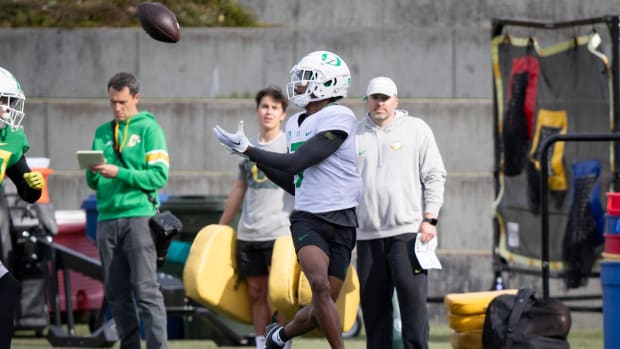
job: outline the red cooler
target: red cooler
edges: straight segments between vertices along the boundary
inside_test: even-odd
[[[56,211],[55,215],[58,227],[58,233],[54,238],[54,243],[60,244],[89,257],[99,260],[99,255],[95,243],[88,238],[86,234],[86,216],[84,210],[69,210],[65,211]],[[70,275],[72,296],[72,305],[74,312],[85,314],[91,311],[98,311],[101,307],[103,300],[103,282],[84,275],[75,271],[70,271]],[[64,288],[62,270],[58,270],[58,274],[61,311],[66,311],[65,291]]]

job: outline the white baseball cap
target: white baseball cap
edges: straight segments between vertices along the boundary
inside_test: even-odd
[[[396,85],[393,80],[387,77],[379,76],[371,79],[368,85],[366,93],[366,97],[364,99],[369,96],[375,94],[381,94],[386,95],[390,97],[397,96],[397,89]]]

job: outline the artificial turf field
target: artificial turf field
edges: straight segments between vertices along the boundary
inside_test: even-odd
[[[594,329],[572,328],[569,337],[570,349],[603,349],[603,329]],[[37,338],[33,337],[32,333],[24,332],[19,332],[13,340],[11,348],[16,349],[36,349],[51,348],[48,342],[45,338]],[[430,349],[448,349],[452,348],[449,341],[450,328],[446,326],[431,326],[429,343]],[[172,340],[168,342],[169,349],[208,349],[215,348],[223,349],[240,348],[238,347],[219,347],[211,340]],[[294,340],[292,349],[316,349],[329,348],[327,342],[321,338],[299,338]],[[347,349],[365,349],[365,339],[363,333],[361,335],[345,339],[345,345]],[[111,348],[119,348],[118,342]],[[249,346],[245,348],[254,348]]]

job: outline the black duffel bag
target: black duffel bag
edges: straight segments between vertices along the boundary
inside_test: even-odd
[[[535,291],[530,288],[521,288],[516,295],[499,295],[490,302],[486,312],[482,336],[483,348],[488,349],[535,349],[539,348],[552,349],[570,349],[567,338],[571,325],[571,316],[568,307],[556,299],[539,300],[535,296]]]

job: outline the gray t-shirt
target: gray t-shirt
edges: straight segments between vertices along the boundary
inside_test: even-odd
[[[246,181],[248,185],[243,202],[241,215],[237,229],[237,239],[245,241],[265,241],[274,240],[281,235],[289,234],[289,216],[293,206],[293,197],[268,179],[264,173],[253,162],[246,159],[239,163],[239,174],[238,179]],[[260,143],[257,136],[251,140],[253,146],[264,150],[283,153],[287,151],[286,137],[282,131],[277,138],[267,143]]]

